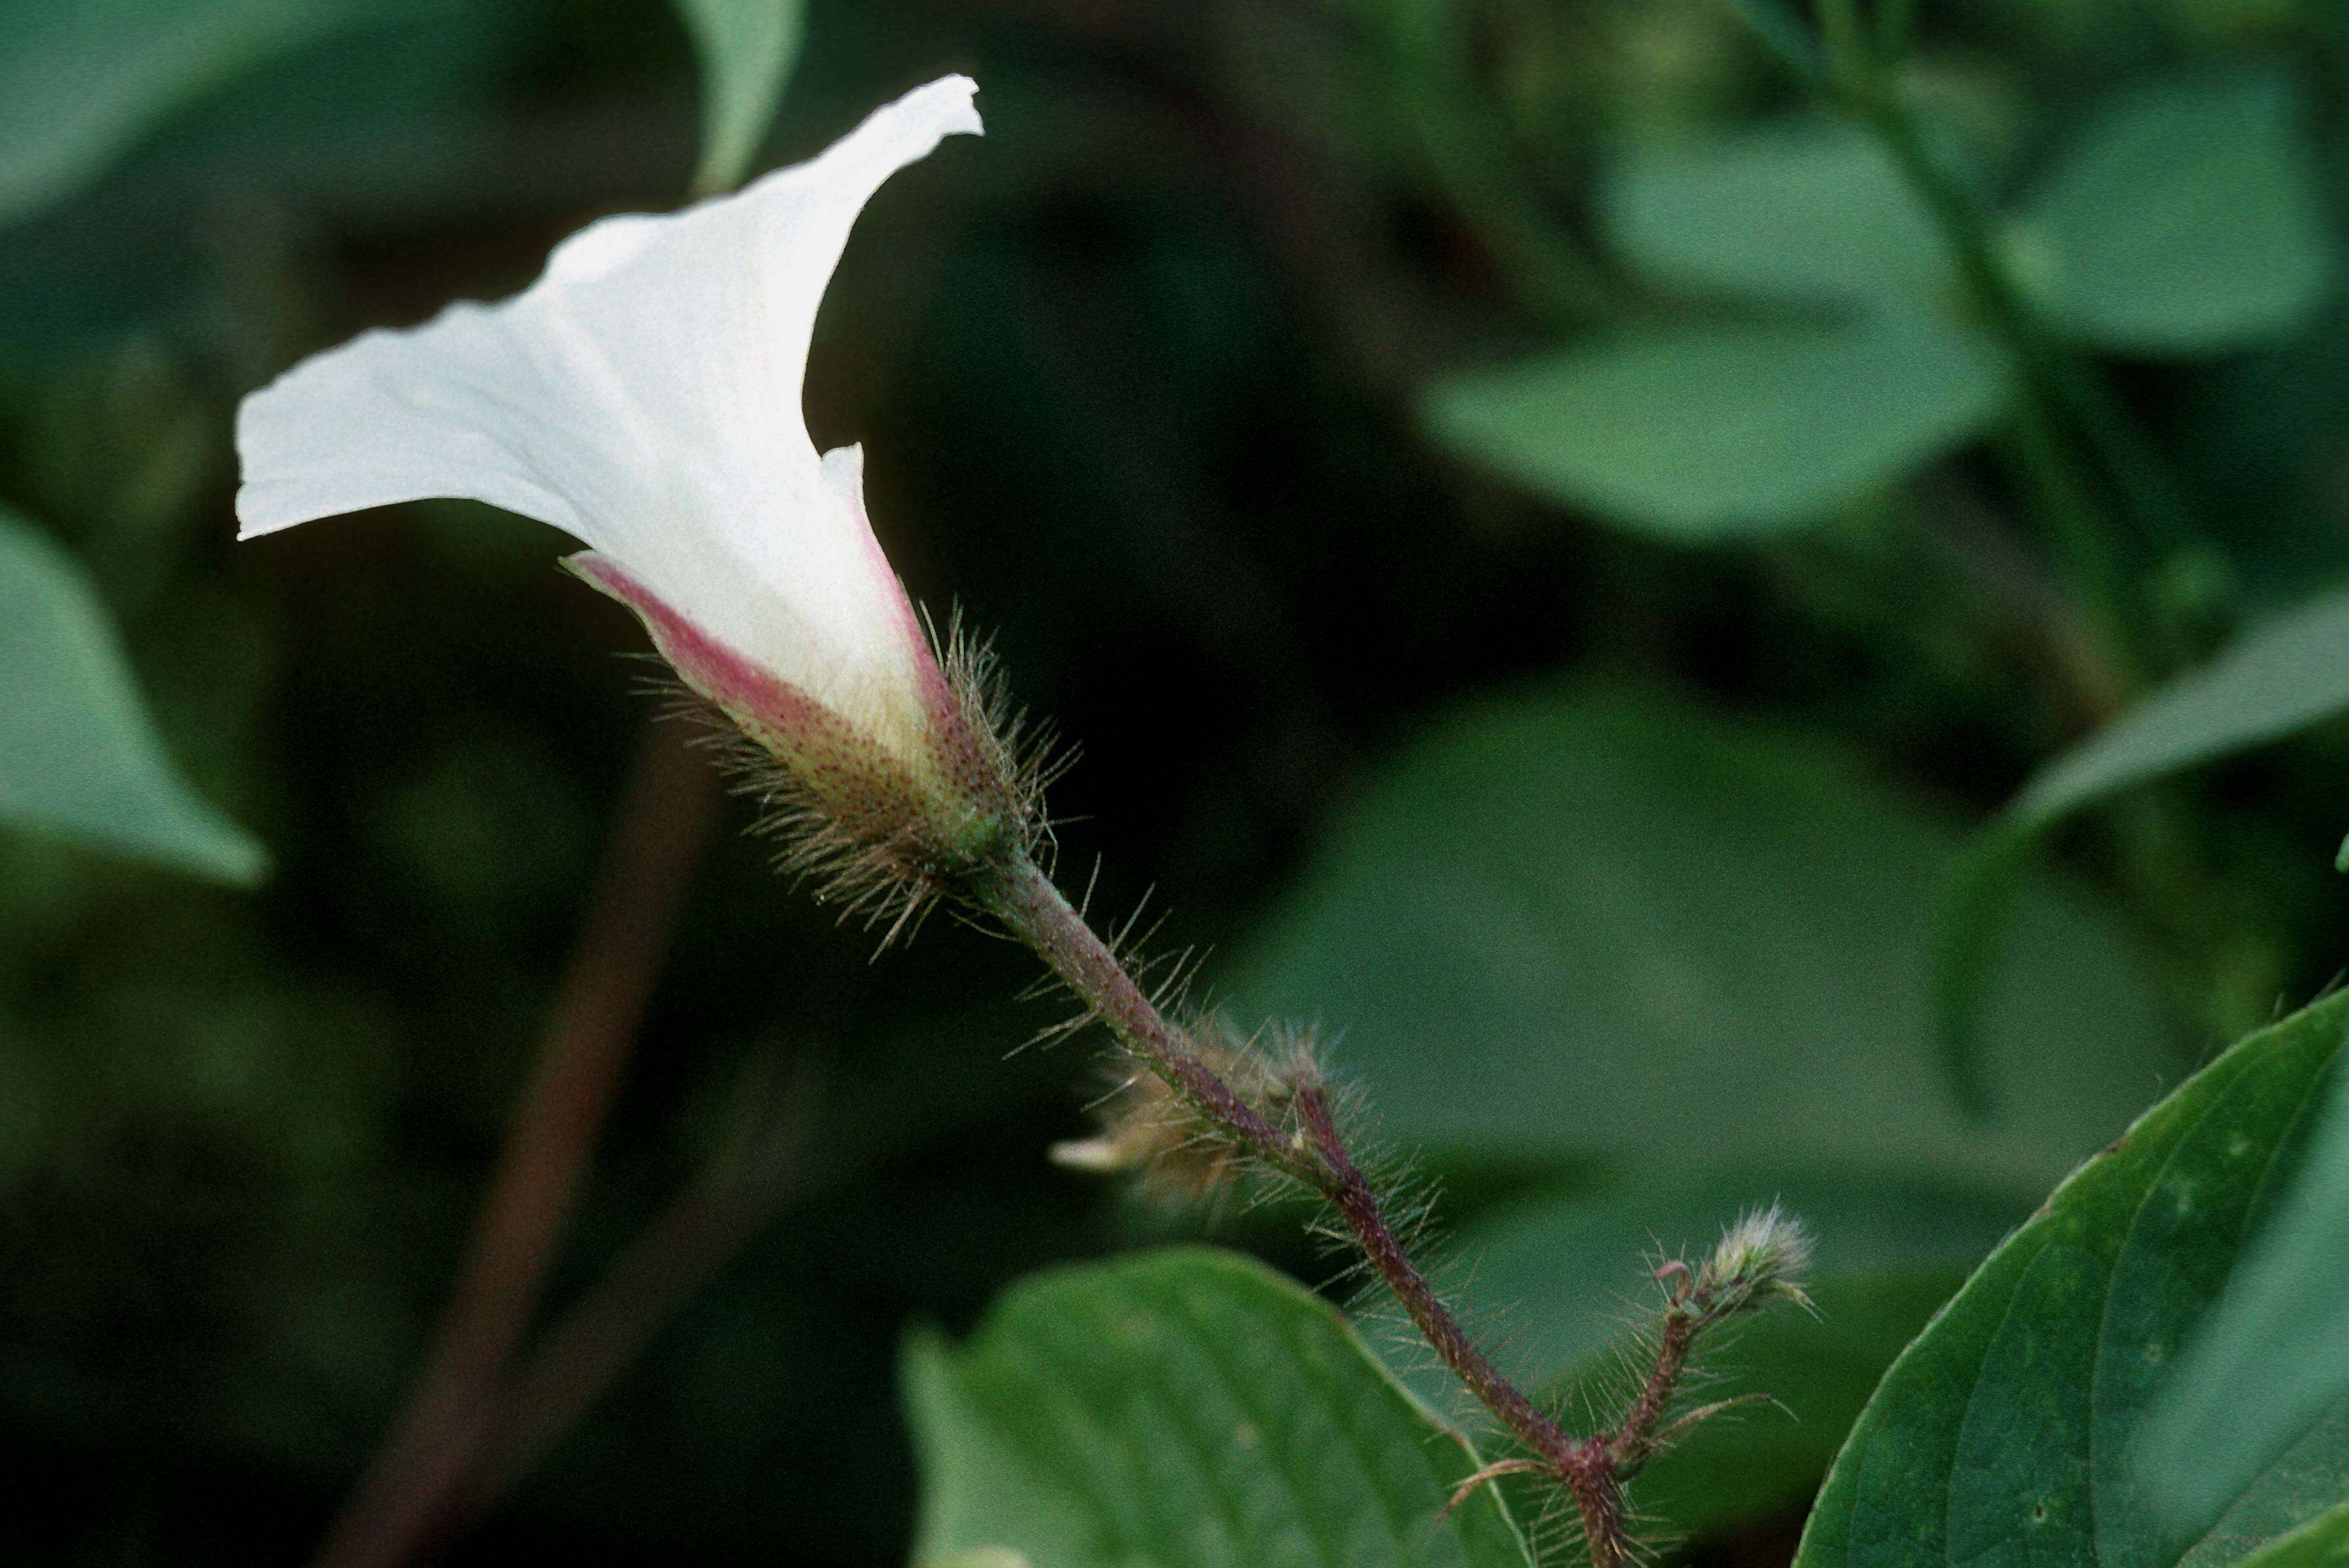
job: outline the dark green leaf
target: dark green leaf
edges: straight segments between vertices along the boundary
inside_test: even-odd
[[[2181,1522],[2160,1505],[2136,1465],[2136,1439],[2185,1346],[2227,1285],[2251,1231],[2276,1197],[2340,1052],[2349,998],[2335,998],[2242,1042],[2146,1116],[2121,1141],[2069,1178],[2028,1224],[1998,1251],[1887,1376],[1836,1462],[1806,1534],[1796,1568],[1889,1568],[1922,1563],[2113,1564],[2139,1568],[2218,1568],[2338,1505],[2349,1482],[2349,1400],[2336,1400],[2299,1429],[2290,1451],[2209,1508]]]
[[[1440,444],[1564,505],[1588,507],[1639,531],[1692,544],[1783,533],[1866,498],[1966,441],[1996,416],[2002,394],[2002,371],[1973,341],[1928,321],[1885,319],[1845,326],[1712,325],[1658,332],[1444,378],[1426,393],[1422,420]]]
[[[2323,596],[2251,628],[2219,658],[2153,691],[2093,736],[2043,766],[1961,862],[1940,894],[1935,985],[1942,1032],[1958,1081],[1971,1099],[1982,1098],[1972,1035],[1977,1001],[1984,978],[2003,950],[2003,923],[2011,893],[2046,831],[2084,806],[2166,774],[2285,737],[2349,709],[2349,590]]]
[[[2282,335],[2302,323],[2322,299],[2333,272],[2333,250],[2299,125],[2303,109],[2281,76],[2257,75],[2161,83],[2137,90],[2112,106],[2064,155],[2020,218],[2013,242],[2018,259],[2058,318],[2082,337],[2121,350],[2182,354],[2218,350]]]
[[[23,216],[96,178],[160,121],[262,64],[357,23],[394,14],[381,0],[56,0],[0,8],[0,221]]]
[[[155,734],[105,613],[75,562],[23,521],[0,510],[0,819],[67,835],[110,849],[243,886],[258,880],[266,863],[259,845],[194,796],[176,775]]]
[[[1636,1507],[1671,1532],[1702,1532],[1806,1500],[1887,1366],[2022,1216],[2023,1206],[1863,1171],[1771,1173],[1758,1170],[1640,1184],[1600,1195],[1536,1200],[1466,1231],[1458,1250],[1475,1264],[1463,1297],[1470,1322],[1501,1326],[1513,1376],[1568,1409],[1618,1410],[1628,1394],[1621,1361],[1627,1319],[1651,1318],[1659,1291],[1648,1274],[1661,1255],[1699,1259],[1744,1210],[1779,1198],[1814,1230],[1817,1263],[1807,1276],[1818,1314],[1775,1308],[1739,1328],[1701,1365],[1711,1375],[1689,1403],[1766,1393],[1777,1405],[1717,1417],[1642,1472],[1631,1491]],[[1431,1400],[1457,1397],[1443,1373],[1415,1374]]]
[[[1337,1066],[1367,1080],[1385,1132],[1445,1158],[1508,1162],[1617,1156],[1640,1168],[1777,1161],[1810,1147],[2033,1197],[2125,1125],[2178,1065],[2137,967],[2112,924],[2077,898],[2034,881],[2023,902],[2019,958],[2002,970],[1988,1009],[1989,1070],[2009,1109],[1997,1126],[1975,1127],[1946,1094],[1928,1015],[1928,923],[1932,890],[1961,843],[1957,828],[1828,745],[1605,689],[1566,689],[1481,704],[1436,729],[1356,803],[1234,978],[1243,1010],[1324,1020],[1338,1035]]]
[[[2007,811],[2012,820],[2033,826],[2050,824],[2102,797],[2167,774],[2285,737],[2349,709],[2349,590],[2331,593],[2252,628],[2217,659],[2147,696],[2097,733],[2038,770]]]
[[[2242,1568],[2339,1568],[2349,1560],[2349,1503],[2278,1539],[2242,1560]]]
[[[1439,1426],[1392,1378],[1330,1305],[1263,1266],[1233,1253],[1184,1248],[1045,1273],[1013,1288],[963,1347],[917,1336],[908,1347],[905,1387],[925,1484],[915,1562],[924,1565],[1030,1563],[1040,1568],[1526,1568],[1524,1542],[1489,1487],[1444,1516],[1450,1490],[1479,1463],[1462,1438]]]
[[[1825,82],[1826,62],[1816,36],[1788,0],[1727,0],[1731,12],[1784,63],[1807,81]]]
[[[1996,1110],[1995,1092],[1986,1079],[1981,1058],[1981,1031],[1987,978],[2003,955],[2013,903],[2031,876],[2040,839],[2037,831],[1996,824],[1978,836],[1949,867],[1937,891],[1932,929],[1932,1010],[1951,1091],[1971,1113],[1981,1116]]]
[[[1900,172],[1872,136],[1845,120],[1808,120],[1754,130],[1729,138],[1643,148],[1620,158],[1599,191],[1600,219],[1611,247],[1628,265],[1658,282],[1695,294],[1790,306],[1919,314],[1945,313],[1955,292],[1950,248]]]
[[[2218,1309],[2196,1335],[2147,1428],[2142,1457],[2147,1490],[2184,1522],[2216,1516],[2226,1500],[2243,1491],[2331,1407],[2349,1413],[2349,1073],[2336,1073],[2330,1101],[2296,1183],[2246,1252]]]
[[[703,157],[694,183],[700,192],[722,192],[738,184],[751,167],[799,56],[804,25],[804,0],[676,0],[693,40],[704,79]]]

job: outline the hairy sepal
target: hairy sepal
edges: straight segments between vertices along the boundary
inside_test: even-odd
[[[854,722],[704,631],[607,556],[585,551],[564,558],[565,568],[635,612],[663,659],[731,742],[719,751],[740,792],[758,799],[767,814],[759,831],[783,841],[785,868],[820,877],[818,895],[886,923],[891,940],[941,899],[955,898],[1005,859],[1030,852],[1046,830],[1040,807],[1046,767],[1015,755],[1018,722],[1004,714],[989,686],[991,665],[985,652],[954,638],[943,660],[923,649],[927,673],[920,711],[889,735]]]

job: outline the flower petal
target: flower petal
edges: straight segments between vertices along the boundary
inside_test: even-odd
[[[241,537],[253,537],[314,518],[405,500],[444,496],[480,500],[554,524],[608,556],[716,640],[856,722],[905,721],[934,668],[905,599],[865,522],[855,449],[819,457],[806,431],[800,396],[813,319],[856,215],[881,182],[951,133],[980,131],[969,78],[948,76],[884,107],[820,157],[671,215],[605,218],[561,244],[532,287],[501,305],[457,304],[415,330],[376,330],[304,363],[245,401],[239,417]]]

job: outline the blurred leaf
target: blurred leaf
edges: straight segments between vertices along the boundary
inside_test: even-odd
[[[1999,1107],[1995,1089],[1987,1080],[1981,1058],[1981,1033],[1986,980],[2003,954],[2007,922],[2014,898],[2029,881],[2035,861],[2039,835],[2032,829],[1995,823],[1969,844],[1946,871],[1936,892],[1932,928],[1932,1010],[1950,1091],[1972,1116],[1989,1115]]]
[[[1506,1328],[1512,1376],[1566,1409],[1619,1410],[1632,1390],[1619,1363],[1626,1320],[1651,1321],[1660,1295],[1650,1272],[1661,1256],[1698,1259],[1744,1210],[1780,1198],[1813,1229],[1819,1250],[1809,1281],[1818,1314],[1774,1310],[1746,1323],[1710,1357],[1698,1403],[1761,1391],[1777,1405],[1714,1418],[1641,1472],[1631,1494],[1638,1510],[1676,1534],[1710,1531],[1806,1501],[1887,1366],[2022,1216],[2023,1205],[1857,1172],[1772,1174],[1756,1170],[1691,1179],[1641,1176],[1638,1185],[1600,1195],[1536,1200],[1465,1232],[1459,1251],[1475,1262],[1462,1296],[1470,1322],[1496,1321]],[[1418,1385],[1433,1401],[1457,1396],[1444,1374],[1431,1370]]]
[[[700,192],[723,192],[740,183],[748,172],[770,129],[782,92],[798,59],[804,29],[804,0],[677,0],[700,63],[703,78],[703,156],[694,184]]]
[[[514,204],[606,199],[617,172],[606,160],[516,158],[513,119],[501,102],[533,8],[419,0],[398,6],[338,0],[353,24],[257,64],[225,89],[187,105],[123,153],[97,199],[61,202],[12,225],[0,253],[0,361],[78,356],[170,316],[178,333],[194,322],[233,355],[234,377],[246,384],[264,378],[328,332],[314,244],[322,230],[349,223],[373,234],[424,230]]]
[[[100,176],[157,123],[264,62],[357,23],[384,16],[389,9],[378,0],[50,0],[0,9],[0,221],[24,216]]]
[[[1996,416],[2003,388],[1995,361],[1967,338],[1926,322],[1885,320],[1843,327],[1714,325],[1655,332],[1500,367],[1454,373],[1433,385],[1423,402],[1422,420],[1438,443],[1564,505],[1589,508],[1639,532],[1689,544],[1786,533],[1865,498],[1964,441]]]
[[[2170,1520],[2134,1466],[2134,1444],[2181,1347],[2220,1298],[2260,1212],[2275,1199],[2271,1176],[2290,1158],[2340,1051],[2349,999],[2334,998],[2237,1044],[2061,1185],[2039,1213],[1998,1251],[1889,1373],[1835,1464],[1806,1533],[1795,1568],[1873,1568],[1924,1562],[2220,1566],[2337,1505],[2349,1483],[2349,1400],[2338,1399],[2299,1431],[2293,1449],[2185,1524]]]
[[[2039,769],[2007,809],[2008,817],[2033,826],[2050,824],[2096,800],[2173,772],[2288,736],[2349,709],[2349,588],[2321,597],[2252,627],[2216,659],[2146,696],[2102,730]]]
[[[2143,1485],[2173,1523],[2189,1524],[2218,1516],[2227,1501],[2244,1492],[2331,1409],[2337,1411],[2342,1484],[2349,1489],[2349,1073],[2335,1068],[2331,1094],[2299,1177],[2256,1234],[2216,1307],[2189,1342],[2176,1375],[2147,1420],[2140,1453]]]
[[[1787,0],[1728,0],[1729,9],[1776,57],[1806,81],[1822,84],[1827,78],[1823,50],[1806,21]]]
[[[98,602],[75,562],[21,519],[0,510],[0,817],[58,832],[114,850],[238,885],[255,883],[266,868],[262,847],[191,794],[173,772],[139,699],[133,677]]]
[[[2030,1198],[2122,1127],[2178,1063],[2140,971],[2110,920],[2077,898],[2034,881],[2023,902],[2018,959],[2001,970],[1988,1012],[1992,1081],[2012,1089],[2002,1123],[1977,1127],[1951,1100],[1937,1065],[1928,1005],[1928,916],[1932,890],[1961,843],[1956,827],[1831,746],[1651,698],[1584,686],[1483,703],[1437,726],[1355,803],[1233,978],[1237,1004],[1248,1013],[1319,1017],[1341,1033],[1336,1065],[1367,1081],[1385,1133],[1440,1158],[1506,1163],[1617,1157],[1644,1169],[1780,1161],[1810,1148]]]
[[[1846,121],[1807,120],[1745,131],[1732,137],[1637,149],[1619,161],[1599,191],[1599,217],[1610,245],[1625,263],[1657,282],[1692,293],[1774,305],[1914,314],[1945,313],[1955,286],[1950,249],[1899,170],[1868,133]]]
[[[0,363],[33,362],[133,333],[140,325],[182,303],[201,286],[202,261],[199,249],[184,225],[125,221],[103,202],[67,205],[7,228],[0,251]]]
[[[2050,309],[2075,332],[2115,349],[2159,354],[2216,351],[2280,336],[2302,324],[2321,301],[2333,272],[2332,247],[2299,126],[2302,108],[2282,76],[2263,74],[2162,83],[2133,91],[2100,116],[2059,161],[2022,215],[2014,241],[2025,272],[2044,272],[2037,286]]]
[[[1479,1463],[1464,1439],[1440,1427],[1398,1386],[1328,1303],[1248,1258],[1203,1249],[1178,1249],[1048,1272],[1014,1286],[962,1348],[918,1336],[907,1346],[905,1392],[925,1480],[916,1563],[1019,1560],[1054,1568],[1216,1568],[1237,1563],[1254,1568],[1526,1568],[1526,1545],[1489,1487],[1445,1516],[1450,1490]]]
[[[2242,1560],[2243,1568],[2337,1568],[2349,1559],[2349,1503],[2279,1538]]]
[[[1961,1093],[1979,1104],[1985,1095],[1974,1060],[1977,999],[1990,968],[1998,961],[2010,898],[2047,830],[2083,807],[2135,785],[2294,733],[2349,709],[2349,590],[2341,589],[2251,628],[2220,656],[2146,696],[2098,732],[2044,765],[1954,868],[1939,897],[1935,989],[1940,1032]]]

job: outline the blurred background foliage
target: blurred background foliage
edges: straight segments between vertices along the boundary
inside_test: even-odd
[[[948,68],[978,77],[989,130],[894,182],[858,230],[819,327],[809,399],[819,441],[865,441],[876,525],[917,596],[995,630],[1021,696],[1084,746],[1055,801],[1102,909],[1151,900],[1238,1009],[1320,1019],[1399,1147],[1424,1148],[1529,1380],[1568,1391],[1595,1377],[1635,1259],[1781,1189],[1821,1221],[1825,1319],[1755,1336],[1746,1366],[1800,1407],[1797,1437],[1755,1415],[1666,1461],[1654,1505],[1726,1559],[1770,1560],[1878,1369],[2011,1220],[2219,1042],[2318,992],[2341,964],[2344,612],[2320,597],[2349,581],[2349,354],[2337,244],[2349,173],[2349,13],[2325,0],[1953,0],[1917,6],[1904,73],[1922,130],[2051,340],[2063,429],[2121,602],[2100,607],[1995,322],[1883,142],[1811,106],[1799,24],[1765,0],[972,0],[752,7],[641,0],[13,0],[0,14],[0,1437],[23,1560],[90,1564],[286,1561],[309,1552],[417,1376],[612,838],[628,812],[690,815],[699,775],[641,763],[657,713],[626,616],[554,571],[551,531],[467,504],[416,504],[233,546],[234,401],[306,350],[526,283],[553,241],[597,213],[660,207],[820,147],[886,96]],[[450,1562],[552,1549],[582,1563],[903,1560],[917,1498],[896,1368],[910,1327],[964,1333],[996,1291],[1040,1264],[1202,1231],[1324,1278],[1285,1216],[1158,1211],[1054,1173],[1042,1150],[1080,1129],[1094,1072],[1081,1051],[1007,1053],[1043,1022],[1018,954],[947,923],[885,957],[773,877],[730,801],[694,877],[552,1288],[559,1305],[778,1117],[791,1151],[780,1215],[703,1285]],[[2007,837],[2060,835],[1979,954],[1981,1044],[1958,1077],[1934,1024],[1935,913],[1974,833],[2049,760],[2173,673],[2232,647],[2235,686],[2160,698],[2015,805]]]

